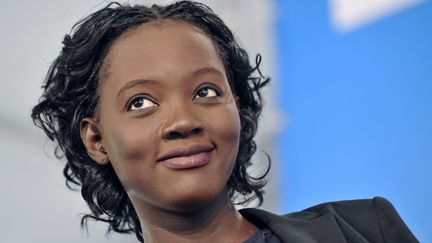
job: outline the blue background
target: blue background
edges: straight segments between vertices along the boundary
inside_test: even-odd
[[[280,213],[299,210],[321,202],[345,199],[370,198],[377,195],[385,197],[392,202],[406,223],[421,242],[432,242],[430,205],[432,198],[432,3],[428,1],[345,34],[338,33],[330,24],[329,7],[327,1],[316,1],[278,0],[277,5],[278,20],[276,24],[278,65],[278,95],[280,108],[289,116],[289,123],[278,136],[278,168],[281,188],[284,193],[279,200]]]

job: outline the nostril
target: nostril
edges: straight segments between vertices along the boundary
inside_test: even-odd
[[[170,132],[167,137],[169,139],[176,139],[184,137],[184,136],[181,132],[173,131],[174,132]]]
[[[177,130],[171,131],[166,134],[166,138],[169,139],[179,139],[187,137],[193,135],[198,135],[202,133],[203,131],[203,129],[199,127],[186,131],[181,131]]]
[[[196,128],[192,130],[191,133],[192,134],[200,134],[202,132],[202,128]]]
[[[181,139],[186,138],[189,136],[198,136],[204,132],[204,128],[202,122],[194,116],[187,112],[184,112],[184,110],[177,110],[176,112],[172,113],[171,118],[167,120],[162,128],[162,136],[166,139]]]

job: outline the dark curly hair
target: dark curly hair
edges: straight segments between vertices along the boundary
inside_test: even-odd
[[[103,61],[113,41],[130,28],[149,22],[167,19],[185,22],[203,30],[213,42],[222,57],[231,87],[238,99],[241,127],[239,151],[232,174],[227,183],[229,195],[236,204],[245,204],[257,198],[260,205],[263,200],[263,187],[266,183],[265,177],[270,169],[270,159],[267,169],[262,176],[252,177],[246,169],[251,165],[250,159],[257,149],[253,139],[257,129],[258,118],[262,109],[260,89],[269,82],[269,78],[264,77],[259,70],[261,56],[257,54],[254,67],[250,65],[246,51],[239,46],[232,33],[222,20],[208,7],[200,3],[188,1],[181,1],[167,6],[152,5],[152,7],[123,5],[118,3],[111,3],[77,23],[72,29],[71,34],[64,37],[62,50],[49,69],[43,88],[44,92],[38,103],[31,112],[34,124],[43,129],[50,139],[57,142],[55,154],[58,158],[66,157],[67,162],[63,171],[68,187],[81,186],[81,194],[88,204],[92,213],[82,217],[81,225],[85,226],[88,219],[92,219],[109,222],[108,230],[123,233],[134,232],[139,240],[143,242],[140,222],[133,206],[110,164],[100,165],[89,157],[80,136],[80,123],[83,118],[93,116],[98,102],[98,85]]]

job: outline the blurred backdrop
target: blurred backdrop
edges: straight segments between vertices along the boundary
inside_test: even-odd
[[[424,0],[334,0],[318,1],[284,0],[201,0],[208,5],[229,25],[254,62],[257,52],[263,55],[262,72],[272,77],[272,83],[265,91],[265,106],[257,137],[259,150],[254,159],[254,172],[258,173],[265,167],[264,150],[272,156],[272,170],[266,191],[264,208],[281,214],[302,209],[322,202],[346,199],[370,198],[378,194],[391,200],[402,217],[421,242],[432,242],[429,220],[432,216],[428,207],[432,199],[432,69],[432,27],[432,2]],[[80,217],[88,210],[79,193],[66,190],[62,173],[64,162],[56,160],[52,154],[53,146],[39,129],[34,127],[29,116],[32,108],[41,94],[40,86],[50,65],[60,50],[63,37],[79,19],[106,5],[108,1],[84,0],[71,1],[61,0],[19,1],[5,0],[0,9],[0,25],[2,32],[0,39],[0,66],[2,75],[0,81],[0,152],[2,156],[0,214],[0,242],[11,243],[34,242],[62,242],[66,243],[87,242],[136,242],[135,237],[116,234],[105,235],[106,225],[99,223],[90,224],[89,235],[79,227]],[[145,4],[170,2],[172,1],[128,1]]]

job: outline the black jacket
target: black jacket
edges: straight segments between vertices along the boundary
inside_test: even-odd
[[[391,203],[385,199],[378,196],[371,200],[358,200],[331,202],[318,205],[299,212],[292,213],[282,216],[277,215],[258,209],[243,209],[239,211],[243,216],[258,227],[270,229],[282,242],[291,243],[356,243],[414,243],[418,242],[400,217]]]

